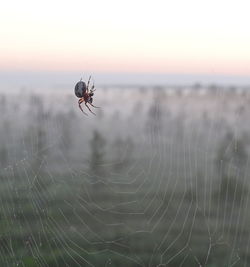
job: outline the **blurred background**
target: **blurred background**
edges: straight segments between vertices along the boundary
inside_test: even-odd
[[[249,211],[250,165],[249,161],[250,145],[250,127],[248,121],[250,114],[250,64],[249,3],[245,1],[159,1],[96,1],[14,1],[3,2],[0,13],[0,130],[0,266],[178,266],[182,267],[199,266],[219,267],[224,266],[250,266],[250,215]],[[75,84],[82,78],[86,82],[91,74],[96,88],[93,103],[102,108],[95,109],[96,117],[83,106],[86,116],[79,110],[74,90]]]

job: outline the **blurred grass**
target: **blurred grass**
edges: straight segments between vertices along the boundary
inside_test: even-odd
[[[236,222],[232,224],[231,217],[239,219],[238,209],[232,210],[232,205],[239,205],[235,203],[225,203],[220,198],[219,206],[227,205],[227,210],[222,210],[217,214],[217,202],[212,202],[211,213],[206,216],[197,206],[197,202],[191,197],[185,198],[185,191],[163,191],[161,197],[154,198],[154,202],[151,206],[145,205],[146,209],[140,203],[140,195],[136,195],[134,208],[129,205],[122,205],[124,200],[116,197],[116,193],[101,187],[97,184],[89,184],[83,181],[81,187],[69,183],[65,184],[66,194],[58,192],[52,196],[53,184],[46,191],[40,192],[36,188],[11,192],[5,195],[1,193],[1,266],[10,266],[18,263],[24,266],[86,266],[90,265],[99,266],[109,262],[111,266],[149,266],[155,266],[160,262],[170,262],[165,266],[198,266],[196,258],[201,262],[205,262],[208,255],[207,266],[230,266],[235,259],[248,260],[244,254],[248,255],[247,239],[239,237],[248,235],[248,225],[240,221],[241,227]],[[157,214],[151,219],[157,207],[160,207]],[[244,266],[239,261],[233,266]],[[87,190],[89,196],[84,195]],[[152,200],[154,195],[148,197]],[[122,209],[117,208],[120,204]],[[17,193],[18,197],[13,196]]]

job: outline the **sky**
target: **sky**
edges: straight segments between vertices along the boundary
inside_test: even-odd
[[[29,0],[9,0],[1,2],[0,19],[0,71],[63,71],[100,72],[187,73],[225,74],[232,75],[250,75],[250,1],[233,0],[154,0],[150,1],[132,0],[121,1],[117,0],[81,0],[62,1],[54,0],[33,1]]]

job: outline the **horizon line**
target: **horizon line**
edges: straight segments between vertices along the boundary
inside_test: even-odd
[[[213,84],[218,85],[230,85],[234,86],[241,85],[250,85],[250,75],[227,74],[211,73],[189,73],[149,72],[124,72],[118,71],[114,72],[86,71],[73,71],[47,70],[43,71],[31,70],[0,70],[0,85],[17,86],[35,86],[38,84],[43,86],[66,85],[76,82],[82,77],[86,80],[91,74],[96,84],[103,85],[118,85],[125,86],[136,85],[140,86],[149,85],[161,85],[165,86],[169,85],[173,86],[184,85],[195,85],[193,84],[209,85]]]

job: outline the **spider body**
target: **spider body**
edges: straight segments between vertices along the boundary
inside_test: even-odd
[[[87,89],[86,83],[82,81],[79,81],[75,86],[75,95],[79,98],[83,97]]]
[[[91,77],[92,76],[90,76],[87,84],[81,80],[75,85],[75,95],[79,98],[80,98],[78,102],[80,110],[86,115],[88,115],[88,114],[84,112],[81,106],[82,103],[85,102],[85,105],[92,114],[96,115],[90,108],[88,105],[88,104],[95,108],[100,108],[98,107],[97,107],[92,104],[93,100],[94,91],[95,91],[94,87],[94,83],[92,86],[90,90],[89,89],[89,85]]]

